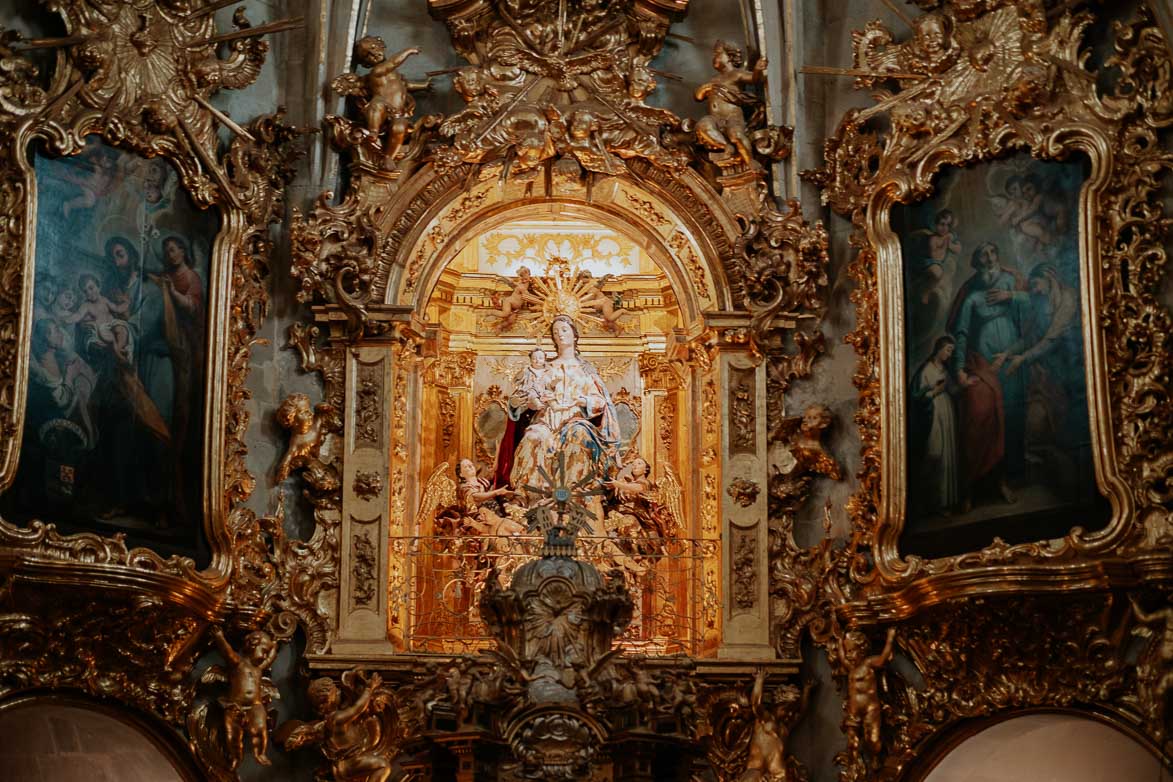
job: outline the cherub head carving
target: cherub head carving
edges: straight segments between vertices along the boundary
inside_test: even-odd
[[[379,36],[365,36],[355,44],[354,53],[356,62],[369,68],[374,66],[384,61],[386,57],[386,44]]]

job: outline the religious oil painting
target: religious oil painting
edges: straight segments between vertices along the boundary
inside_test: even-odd
[[[984,547],[998,538],[1013,543],[1063,536],[1075,525],[1094,530],[1107,522],[1108,506],[1097,490],[1089,419],[1081,307],[1081,270],[1078,210],[1085,169],[1080,162],[1044,162],[1021,156],[942,174],[932,199],[893,211],[893,225],[901,242],[905,303],[907,490],[903,551],[928,556],[951,555]]]
[[[132,541],[168,550],[197,553],[201,536],[205,366],[209,259],[218,224],[214,215],[195,209],[166,160],[136,158],[92,138],[81,154],[60,160],[37,155],[34,161],[38,195],[33,308],[26,411],[18,474],[3,503],[6,516],[19,521],[35,517],[56,522],[66,531],[126,532]]]

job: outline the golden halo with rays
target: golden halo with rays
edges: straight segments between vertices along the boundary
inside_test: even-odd
[[[588,325],[605,325],[606,321],[594,313],[583,300],[589,298],[589,290],[602,281],[582,272],[578,264],[565,256],[552,255],[546,263],[546,275],[531,277],[530,290],[524,297],[531,309],[520,316],[519,323],[526,332],[538,338],[547,331],[555,318],[559,316],[569,317],[582,330]]]

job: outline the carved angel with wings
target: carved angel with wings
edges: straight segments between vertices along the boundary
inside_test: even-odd
[[[768,491],[771,517],[795,513],[808,498],[811,484],[818,475],[840,481],[843,473],[838,463],[825,447],[823,438],[833,419],[830,409],[820,403],[808,407],[802,415],[783,419],[769,439],[784,443],[780,464],[774,464],[768,484]]]
[[[319,745],[332,767],[333,779],[339,782],[385,782],[391,774],[395,743],[395,713],[391,708],[393,698],[377,673],[366,677],[361,671],[353,670],[342,674],[342,691],[327,677],[316,679],[309,685],[308,695],[315,709],[322,719],[315,722],[290,721],[282,726],[276,738],[288,752],[312,744]]]
[[[493,298],[493,304],[499,308],[494,314],[499,318],[497,328],[499,332],[510,328],[523,311],[530,308],[535,300],[531,290],[533,278],[528,267],[523,266],[518,269],[517,277],[512,279],[498,275],[499,280],[509,287],[510,291],[508,295]]]
[[[662,550],[665,541],[678,536],[683,524],[680,481],[670,467],[666,467],[661,481],[656,485],[649,480],[647,462],[638,455],[629,459],[626,464],[606,486],[612,492],[613,500],[608,504],[607,527],[621,538],[621,542],[608,541],[602,549],[621,568],[636,575],[642,574],[647,568],[638,560]]]
[[[419,53],[419,49],[414,47],[405,49],[387,58],[384,41],[376,36],[366,36],[355,44],[355,62],[370,69],[364,77],[355,72],[342,74],[331,82],[332,90],[341,95],[353,98],[365,121],[367,131],[381,142],[385,128],[388,134],[383,149],[385,161],[393,161],[398,157],[411,129],[411,119],[415,111],[415,102],[411,92],[430,89],[431,79],[420,82],[408,81],[397,70],[411,56]]]
[[[859,112],[857,119],[862,121],[873,115],[890,109],[897,125],[929,131],[939,138],[948,137],[964,124],[976,100],[991,88],[986,85],[1016,84],[1014,101],[1027,104],[1035,94],[1039,78],[1047,79],[1047,69],[1025,59],[1024,42],[1031,19],[1021,16],[1017,6],[1007,6],[971,21],[959,22],[947,13],[935,12],[919,17],[914,24],[913,36],[909,41],[897,44],[891,32],[878,21],[870,22],[864,30],[853,34],[854,67],[868,74],[857,79],[861,85],[871,87],[890,78],[900,81],[904,88],[897,96],[887,97],[874,107]],[[927,149],[933,143],[920,142]]]
[[[268,756],[269,706],[279,695],[275,686],[265,673],[275,660],[278,648],[272,637],[261,629],[250,633],[245,639],[243,652],[238,652],[229,645],[219,627],[212,627],[211,634],[213,642],[228,664],[227,668],[215,664],[205,670],[200,679],[201,684],[228,684],[228,693],[218,699],[222,712],[223,739],[222,745],[230,770],[235,770],[242,760],[247,740],[254,758],[261,765],[271,765]],[[192,737],[198,741],[207,735],[208,720],[200,719],[200,737]]]

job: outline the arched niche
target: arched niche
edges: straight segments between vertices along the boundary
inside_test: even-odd
[[[731,204],[692,170],[675,175],[637,160],[616,176],[584,175],[571,160],[558,160],[529,171],[513,171],[500,161],[439,170],[427,164],[406,178],[363,169],[360,185],[337,207],[323,208],[314,234],[374,258],[363,283],[367,303],[349,312],[322,311],[325,322],[370,320],[364,339],[348,342],[342,408],[355,424],[347,431],[341,526],[340,616],[333,650],[355,650],[389,642],[393,652],[459,651],[467,646],[464,628],[478,585],[422,584],[437,572],[435,563],[419,561],[419,552],[431,545],[433,505],[451,494],[455,463],[462,457],[480,458],[482,472],[494,464],[491,442],[502,422],[486,412],[512,389],[512,367],[495,383],[478,382],[486,357],[517,362],[548,337],[535,333],[486,341],[443,322],[438,301],[457,302],[454,264],[481,235],[527,220],[597,225],[639,248],[654,268],[646,275],[662,281],[663,326],[617,346],[600,333],[583,335],[584,353],[609,362],[627,357],[629,382],[609,389],[614,398],[627,397],[622,410],[636,450],[649,454],[649,478],[660,487],[675,482],[681,540],[694,564],[642,606],[647,627],[674,627],[679,643],[641,637],[639,648],[649,653],[769,657],[766,580],[757,576],[757,563],[765,558],[766,377],[764,367],[748,334],[752,314],[738,308],[745,298],[737,247],[744,227]],[[427,605],[412,596],[454,593],[451,626],[426,620]],[[661,617],[656,606],[683,606],[673,617]],[[736,477],[746,492],[727,491]],[[552,280],[550,267],[533,269]],[[480,294],[466,289],[465,301]]]
[[[904,778],[909,782],[1101,782],[1132,780],[1139,782],[1167,782],[1173,779],[1173,769],[1164,768],[1156,754],[1134,734],[1106,720],[1068,711],[1019,714],[991,722],[987,721],[958,729],[938,742]]]
[[[469,529],[444,523],[447,513],[432,500],[451,486],[453,467],[467,457],[488,481],[499,467],[497,438],[508,425],[509,397],[535,346],[554,356],[548,325],[559,304],[543,299],[509,322],[493,309],[509,294],[522,266],[533,275],[536,295],[558,288],[576,302],[579,274],[588,273],[617,307],[613,322],[574,302],[581,356],[597,369],[625,433],[620,449],[626,461],[642,457],[662,502],[675,519],[669,553],[638,556],[634,541],[625,556],[604,538],[636,536],[599,507],[597,527],[579,536],[584,553],[604,569],[622,565],[640,599],[629,641],[646,653],[712,655],[718,647],[718,603],[702,598],[704,582],[714,583],[720,563],[720,533],[713,493],[722,465],[720,408],[714,392],[722,347],[706,344],[707,319],[730,299],[722,264],[706,262],[713,244],[689,232],[687,220],[670,212],[661,200],[633,182],[615,179],[591,185],[590,197],[510,198],[512,185],[491,179],[463,192],[413,232],[417,244],[401,246],[399,287],[386,291],[386,303],[411,309],[419,356],[397,363],[394,398],[404,398],[403,446],[394,456],[392,486],[403,486],[400,534],[391,536],[392,572],[404,575],[391,591],[411,596],[393,624],[405,629],[391,639],[405,651],[463,651],[485,632],[470,609],[491,567],[505,578],[522,557],[462,554]],[[597,252],[607,242],[616,250],[606,257]],[[696,349],[704,353],[704,362],[690,360]],[[499,250],[512,241],[513,252]]]
[[[0,769],[6,782],[185,782],[196,782],[202,778],[175,737],[146,719],[125,709],[83,699],[53,694],[23,697],[0,704]]]
[[[674,178],[649,165],[640,179],[629,175],[598,178],[560,176],[556,165],[532,173],[533,177],[503,176],[500,164],[483,165],[472,175],[462,169],[441,173],[427,166],[402,185],[394,197],[398,207],[374,215],[384,241],[379,271],[371,292],[385,303],[418,307],[426,301],[440,272],[469,236],[496,222],[513,219],[522,214],[569,214],[585,216],[633,236],[661,259],[693,320],[699,320],[703,311],[726,312],[735,309],[735,298],[725,263],[740,232],[736,217],[702,177],[690,171]]]

